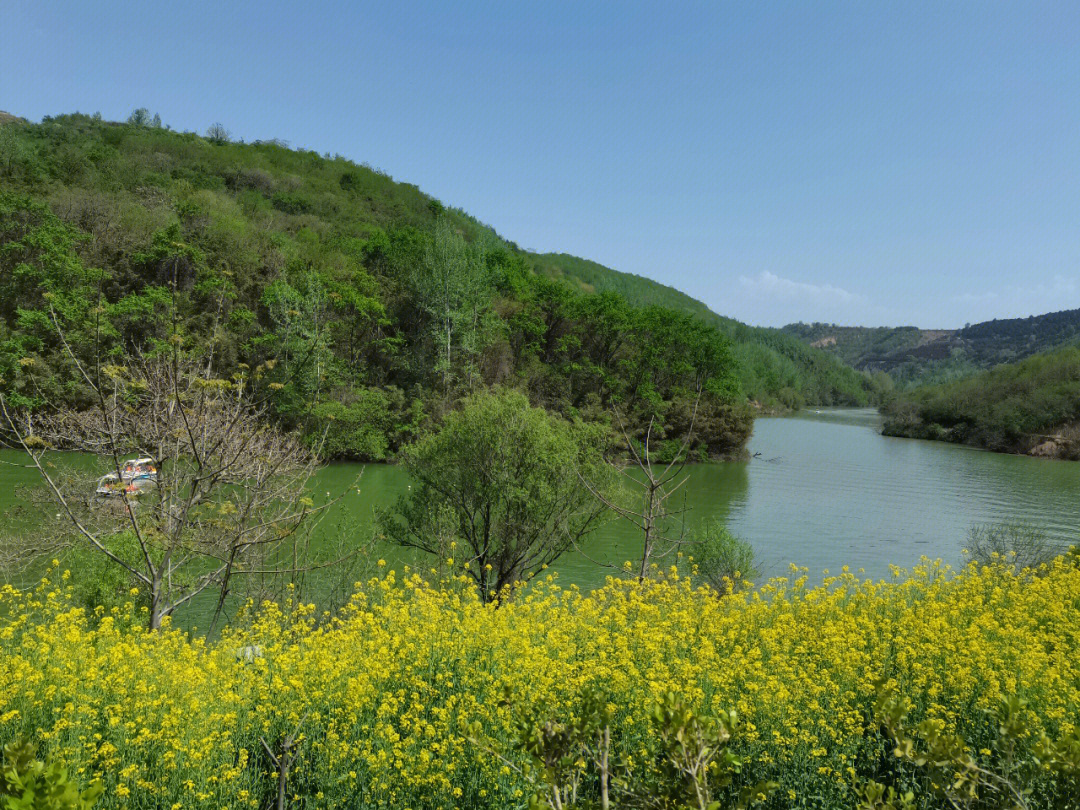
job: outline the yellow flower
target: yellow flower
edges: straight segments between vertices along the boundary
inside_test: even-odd
[[[258,800],[275,777],[262,743],[276,750],[298,728],[297,761],[288,786],[300,805],[347,809],[361,793],[380,806],[453,808],[464,794],[481,810],[517,804],[535,789],[516,769],[517,720],[527,715],[561,722],[576,717],[582,691],[599,684],[616,719],[610,736],[619,761],[640,772],[656,763],[660,745],[650,714],[657,701],[671,691],[695,709],[737,711],[736,741],[747,751],[740,787],[781,772],[803,795],[820,794],[824,806],[846,806],[852,770],[865,774],[881,753],[866,736],[880,675],[910,703],[910,719],[949,734],[981,725],[1002,695],[1022,695],[1033,739],[1074,730],[1080,707],[1080,645],[1075,606],[1080,603],[1080,567],[1058,561],[1037,577],[1014,575],[1002,564],[956,571],[930,560],[887,581],[869,582],[846,570],[816,588],[801,568],[767,582],[759,590],[720,597],[674,570],[645,581],[614,577],[591,594],[560,586],[556,578],[508,591],[497,607],[459,576],[442,583],[411,570],[400,579],[380,561],[380,575],[361,585],[339,614],[325,615],[289,588],[280,602],[249,607],[246,620],[211,641],[172,628],[148,633],[136,606],[92,612],[77,606],[68,586],[47,582],[28,592],[0,585],[0,736],[36,738],[83,783],[101,775],[111,786],[98,805],[189,808],[201,800],[208,806],[258,809]],[[987,739],[971,739],[971,750],[990,757]]]

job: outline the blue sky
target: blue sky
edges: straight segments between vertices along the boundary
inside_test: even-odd
[[[0,2],[0,108],[31,118],[79,110],[122,120],[137,106],[148,107],[175,129],[200,131],[220,121],[239,139],[275,138],[368,163],[478,217],[525,248],[572,253],[681,288],[720,312],[755,324],[778,325],[795,320],[938,327],[1080,307],[1080,5],[1074,2],[628,3],[239,3]]]

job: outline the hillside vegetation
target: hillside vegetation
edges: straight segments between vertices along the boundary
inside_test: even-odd
[[[949,383],[919,388],[898,395],[882,409],[885,416],[884,432],[889,435],[944,440],[977,446],[999,451],[1080,459],[1080,347],[1070,347],[1033,356],[1016,363],[1004,364],[969,378]]]
[[[775,330],[757,330],[718,316],[671,288],[608,270],[586,278],[582,260],[563,261],[577,272],[559,270],[505,241],[477,220],[369,167],[274,142],[232,143],[223,128],[213,127],[207,137],[170,131],[141,109],[124,125],[76,113],[29,124],[10,116],[0,132],[0,386],[11,404],[24,409],[85,406],[87,394],[72,363],[150,353],[169,335],[209,358],[220,376],[245,367],[256,370],[282,426],[325,438],[329,456],[384,459],[473,390],[498,385],[522,389],[533,402],[569,418],[608,421],[615,405],[635,430],[656,418],[655,438],[677,435],[688,427],[700,387],[695,453],[716,458],[739,453],[750,432],[750,401],[795,407],[805,403],[863,403],[868,396],[865,378]]]
[[[877,392],[867,376],[854,371],[832,357],[777,329],[750,326],[712,311],[704,304],[673,288],[647,278],[610,269],[597,263],[564,254],[536,254],[531,257],[536,271],[552,277],[571,279],[584,290],[619,293],[636,306],[657,305],[694,316],[718,329],[733,342],[733,353],[738,361],[741,386],[751,399],[763,405],[797,408],[803,405],[866,405]]]
[[[919,329],[915,327],[850,327],[821,323],[796,323],[783,327],[784,332],[837,357],[852,367],[868,373],[886,372],[900,388],[945,382],[970,376],[1003,363],[1014,362],[1036,354],[1080,342],[1080,309],[1013,319],[999,319],[967,325],[960,329]]]
[[[472,390],[497,385],[523,389],[532,401],[569,418],[605,421],[615,405],[634,429],[656,418],[656,437],[686,431],[700,390],[695,451],[703,457],[738,454],[752,425],[729,339],[697,317],[656,306],[635,306],[616,293],[585,294],[569,283],[535,274],[526,255],[472,218],[368,167],[272,142],[233,144],[219,127],[206,137],[169,131],[141,110],[123,125],[79,114],[0,127],[0,383],[11,405],[25,409],[85,406],[87,394],[73,363],[125,363],[174,338],[207,357],[220,377],[244,367],[254,369],[283,426],[325,438],[329,456],[384,459]]]

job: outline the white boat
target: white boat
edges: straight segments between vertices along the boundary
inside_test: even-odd
[[[116,496],[138,496],[151,487],[157,480],[157,470],[153,460],[147,457],[126,460],[121,467],[119,476],[116,472],[107,473],[99,480],[96,487],[96,493],[101,496],[109,497]]]

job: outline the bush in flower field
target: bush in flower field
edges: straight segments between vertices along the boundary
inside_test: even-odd
[[[101,783],[96,781],[89,787],[80,792],[77,783],[70,779],[66,769],[61,763],[55,761],[47,763],[39,760],[34,746],[26,740],[9,742],[0,749],[0,809],[5,810],[91,810],[103,789]]]
[[[69,581],[53,574],[34,591],[0,590],[0,739],[30,738],[82,785],[100,778],[105,789],[98,808],[260,808],[272,806],[283,783],[284,806],[299,808],[523,808],[554,796],[540,771],[553,750],[528,744],[538,730],[588,728],[568,749],[576,806],[596,806],[601,794],[594,733],[606,731],[612,807],[634,806],[643,789],[667,807],[693,806],[693,759],[675,757],[686,738],[712,751],[706,785],[710,807],[733,807],[745,799],[766,807],[864,807],[911,795],[912,807],[947,807],[934,788],[948,769],[933,751],[945,741],[983,772],[1011,774],[1029,807],[1068,807],[1070,785],[1045,751],[1067,760],[1080,711],[1080,566],[1059,557],[1037,577],[1016,575],[1006,564],[952,570],[928,561],[887,581],[861,581],[847,570],[811,588],[805,570],[723,598],[674,569],[645,582],[614,580],[587,595],[548,578],[493,605],[463,578],[431,586],[414,573],[389,574],[362,585],[343,612],[329,616],[303,604],[264,605],[218,640],[208,641],[168,627],[152,633],[134,606],[88,612],[74,602]],[[1021,730],[1003,747],[998,710],[1003,698],[1014,700]],[[891,726],[883,721],[882,693],[904,700]],[[965,807],[991,806],[982,782]],[[899,737],[913,741],[907,758],[896,755]]]

